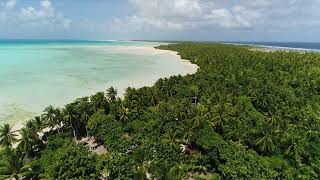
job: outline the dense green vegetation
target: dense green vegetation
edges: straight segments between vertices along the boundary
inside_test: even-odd
[[[60,109],[51,106],[45,109],[44,114],[28,122],[25,128],[20,131],[21,138],[16,137],[7,124],[0,129],[0,143],[3,149],[0,153],[0,172],[3,178],[19,178],[94,179],[98,178],[117,179],[186,179],[191,177],[195,179],[320,179],[320,55],[315,53],[281,52],[266,52],[252,51],[245,47],[216,44],[185,43],[161,46],[158,48],[178,51],[183,59],[187,59],[201,67],[196,74],[161,79],[152,87],[146,87],[139,89],[128,88],[123,99],[117,98],[117,90],[112,88],[89,97],[80,98]],[[79,138],[93,136],[108,149],[103,155],[96,155],[83,143],[76,143],[73,138]],[[41,137],[36,133],[49,126],[52,130]],[[11,148],[16,143],[18,148]]]

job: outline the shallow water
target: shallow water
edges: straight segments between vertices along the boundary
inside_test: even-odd
[[[194,69],[180,61],[178,57],[172,54],[147,48],[159,45],[159,43],[125,42],[107,42],[104,44],[100,42],[94,43],[61,42],[47,43],[36,42],[30,43],[12,43],[0,42],[0,124],[7,123],[23,122],[42,112],[45,107],[49,105],[62,106],[78,97],[87,96],[92,94],[98,91],[102,91],[111,86],[116,86],[122,94],[124,89],[129,86],[134,87],[141,87],[145,85],[152,85],[155,81],[161,77],[168,77],[172,75],[192,73]]]

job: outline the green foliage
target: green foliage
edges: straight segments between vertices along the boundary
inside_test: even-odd
[[[10,147],[14,144],[13,143],[17,142],[17,140],[18,140],[16,136],[18,135],[14,133],[16,132],[14,132],[12,131],[12,127],[8,124],[4,124],[4,125],[0,127],[0,146],[5,147]]]
[[[14,150],[9,148],[6,148],[2,153],[1,155],[0,155],[3,159],[0,165],[0,179],[21,179],[28,178],[32,177],[32,171],[31,164],[26,162],[26,160],[19,151]]]
[[[106,158],[105,166],[103,172],[105,172],[111,180],[112,179],[132,179],[134,176],[134,170],[135,164],[132,158],[124,154],[118,153],[110,153]]]
[[[110,150],[115,151],[125,152],[127,148],[127,146],[129,146],[130,137],[127,136],[129,135],[124,133],[124,125],[120,122],[112,115],[105,115],[103,111],[99,111],[93,115],[89,120],[88,124],[88,128],[91,134],[104,141],[105,146]]]
[[[23,152],[27,155],[29,155],[32,151],[34,148],[34,146],[40,143],[38,138],[38,134],[30,129],[28,128],[22,128],[20,131],[21,139],[20,137],[18,148],[21,152]]]
[[[90,154],[85,146],[81,144],[77,145],[69,138],[63,135],[59,135],[53,137],[49,140],[46,148],[43,152],[41,157],[38,161],[41,168],[40,173],[40,177],[45,178],[51,178],[74,179],[89,179],[97,177],[98,173],[96,167],[96,156]]]
[[[116,88],[112,87],[110,87],[107,91],[107,96],[109,100],[113,102],[114,101],[115,101],[117,97],[118,91]]]
[[[44,150],[34,157],[28,156],[35,173],[44,178],[69,179],[93,179],[100,176],[111,179],[146,179],[147,177],[157,179],[319,179],[320,168],[320,55],[315,53],[275,52],[270,53],[250,50],[246,47],[229,45],[197,43],[181,43],[158,47],[179,52],[183,59],[187,59],[201,67],[196,74],[184,76],[175,76],[158,80],[153,87],[144,87],[139,89],[127,88],[124,99],[117,98],[117,90],[111,87],[106,94],[100,92],[90,97],[80,98],[60,110],[50,107],[45,110],[44,116],[34,119],[27,126],[30,132],[24,133],[24,137],[31,137],[32,133],[39,132],[39,127],[43,127],[43,121],[48,122],[46,126],[60,128],[47,134],[49,139]],[[71,137],[76,139],[89,135],[94,137],[109,150],[103,155],[98,157],[92,153],[82,144],[76,145]],[[39,150],[36,146],[42,142],[34,142],[27,138],[23,138],[20,150],[24,152]],[[27,163],[23,161],[20,168]],[[13,141],[5,144],[11,145]],[[60,126],[62,120],[64,126]]]
[[[5,162],[5,149],[0,148],[0,165],[3,165]]]

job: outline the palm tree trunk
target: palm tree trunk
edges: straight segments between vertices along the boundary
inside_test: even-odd
[[[87,137],[89,137],[89,133],[87,128],[85,124],[86,136]]]
[[[76,139],[76,134],[72,124],[71,122],[71,126],[73,133],[75,141]]]

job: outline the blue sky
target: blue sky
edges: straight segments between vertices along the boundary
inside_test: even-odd
[[[289,41],[320,42],[320,36],[316,35],[320,32],[320,0],[0,0],[0,38],[43,38],[62,39],[66,38],[73,39],[120,39],[124,40],[137,39],[164,40],[240,41]]]

